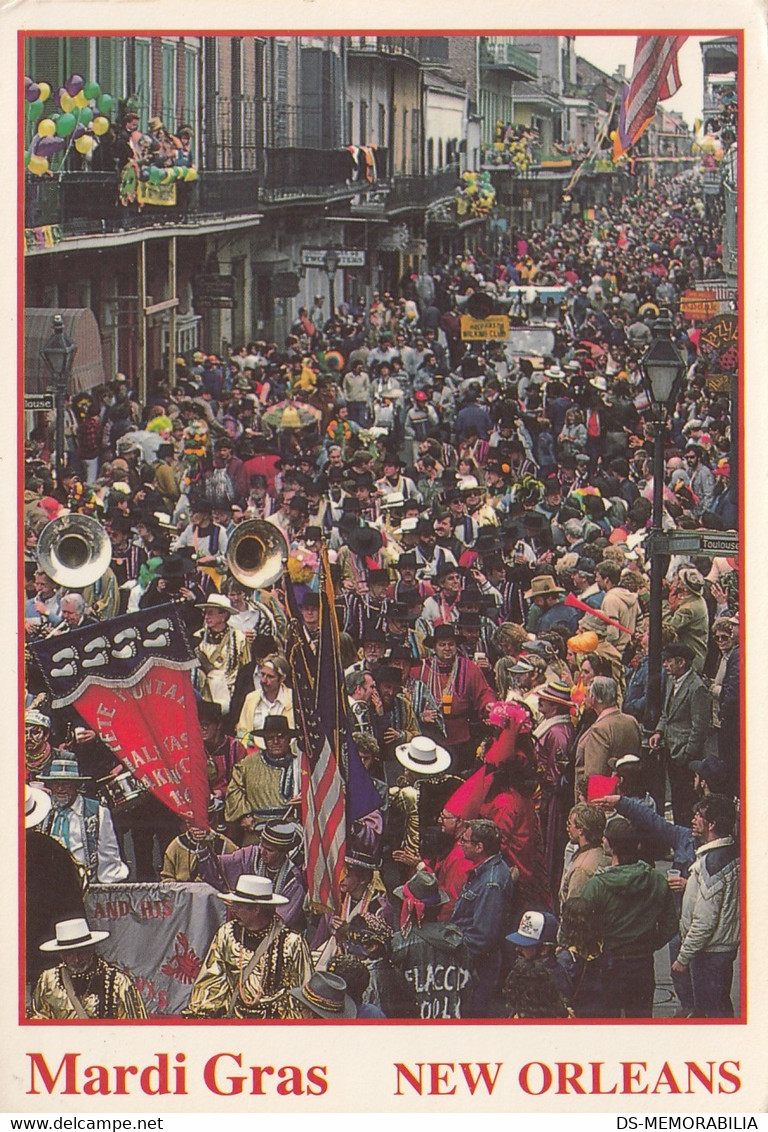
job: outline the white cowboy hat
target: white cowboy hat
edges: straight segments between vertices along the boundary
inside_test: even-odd
[[[421,735],[417,735],[408,743],[396,747],[395,754],[398,761],[406,768],[419,775],[434,775],[442,773],[451,765],[451,756],[450,752],[436,744],[431,738]]]
[[[607,392],[608,386],[605,377],[599,375],[589,381],[590,386],[601,392]]]
[[[95,944],[107,938],[111,934],[106,930],[92,931],[84,917],[57,922],[55,926],[56,937],[39,945],[39,950],[48,952],[65,951],[77,949]]]
[[[287,897],[274,893],[272,881],[268,878],[243,873],[237,880],[235,891],[230,893],[218,893],[219,897],[228,903],[233,902],[255,905],[274,906],[285,904],[289,902]]]
[[[52,801],[50,795],[40,788],[26,785],[25,790],[25,828],[33,828],[41,823],[49,813],[52,805]]]
[[[229,597],[225,595],[217,593],[212,593],[207,598],[205,602],[197,604],[196,608],[205,610],[209,609],[226,612],[232,615],[235,611]]]

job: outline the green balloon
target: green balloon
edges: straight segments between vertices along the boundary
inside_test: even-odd
[[[27,114],[30,121],[36,121],[42,116],[44,105],[43,100],[39,99],[35,101],[27,104]]]
[[[149,171],[149,178],[150,182],[154,183],[158,183],[162,180],[163,170],[156,166],[150,166]]]
[[[101,89],[99,84],[93,80],[85,83],[83,91],[87,99],[98,99],[101,94]]]
[[[56,134],[60,137],[67,137],[72,133],[77,123],[75,115],[71,113],[64,113],[59,119],[56,124]]]
[[[80,124],[87,127],[91,122],[93,118],[93,112],[89,107],[79,108],[78,119]]]
[[[103,94],[97,97],[97,104],[99,112],[108,117],[112,109],[113,101],[112,96],[108,94]]]

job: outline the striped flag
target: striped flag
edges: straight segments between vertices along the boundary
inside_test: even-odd
[[[364,769],[351,739],[340,655],[339,633],[327,554],[323,551],[320,570],[320,629],[316,655],[310,648],[305,635],[292,584],[286,575],[285,588],[290,615],[288,656],[292,672],[294,700],[302,750],[301,796],[309,899],[314,911],[333,910],[341,905],[339,886],[344,869],[350,837],[361,825],[370,832],[380,827],[380,798],[370,777]]]
[[[681,46],[688,36],[638,36],[632,77],[626,94],[622,102],[622,112],[614,144],[614,159],[618,158],[636,142],[653,119],[657,103],[674,95],[681,86],[677,57]]]

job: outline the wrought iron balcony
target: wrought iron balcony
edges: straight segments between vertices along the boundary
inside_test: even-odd
[[[392,187],[386,202],[386,212],[401,211],[411,208],[426,207],[438,200],[453,194],[460,183],[459,165],[455,164],[429,174],[394,177],[392,181]]]
[[[481,38],[480,61],[482,67],[504,70],[510,73],[515,80],[535,80],[538,72],[538,67],[536,58],[524,49],[513,44],[498,42],[491,42],[485,37]]]

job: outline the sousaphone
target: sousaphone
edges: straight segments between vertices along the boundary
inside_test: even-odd
[[[37,549],[38,565],[56,584],[66,588],[81,589],[96,582],[105,572],[110,565],[112,554],[111,542],[103,526],[95,519],[89,516],[74,514],[58,517],[47,524],[40,533]]]
[[[238,525],[229,540],[226,557],[231,574],[247,589],[262,589],[274,584],[280,576],[288,559],[289,549],[286,539],[275,525],[260,519],[249,519]]]

